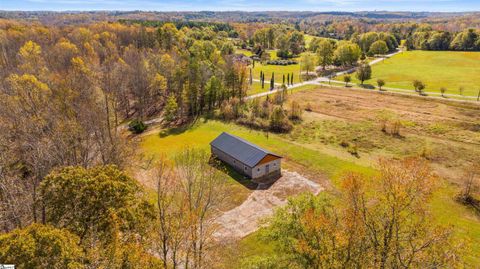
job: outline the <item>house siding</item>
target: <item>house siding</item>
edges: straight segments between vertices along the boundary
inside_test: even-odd
[[[280,174],[281,168],[281,159],[279,158],[272,161],[266,163],[260,164],[252,168],[241,162],[241,161],[237,160],[229,155],[213,146],[211,146],[211,153],[219,159],[223,161],[228,164],[240,173],[245,175],[253,179],[275,174]],[[266,168],[268,164],[269,168],[269,174],[266,173]]]
[[[252,176],[250,177],[254,178],[258,178],[266,176],[269,174],[273,174],[277,173],[279,174],[281,170],[281,160],[280,158],[263,164],[258,165],[253,168]],[[269,167],[269,172],[267,175],[266,170],[267,164]]]
[[[241,162],[242,161],[237,160],[224,152],[218,149],[213,146],[211,146],[211,153],[219,159],[225,162],[235,169],[238,172],[247,176],[252,177],[252,168],[248,166]]]

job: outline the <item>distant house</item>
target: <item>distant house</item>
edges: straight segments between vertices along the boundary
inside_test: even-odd
[[[281,156],[277,155],[259,147],[239,137],[224,132],[210,143],[212,155],[233,167],[237,171],[253,179],[271,178],[281,176]]]

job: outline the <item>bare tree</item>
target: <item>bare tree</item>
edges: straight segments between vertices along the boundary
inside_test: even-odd
[[[224,181],[216,169],[210,165],[209,156],[205,151],[187,149],[175,157],[172,165],[165,160],[160,161],[157,167],[157,194],[159,211],[158,216],[158,227],[159,243],[157,250],[167,268],[176,268],[180,266],[187,268],[204,268],[209,260],[211,248],[214,244],[213,233],[217,230],[214,221],[225,195]]]

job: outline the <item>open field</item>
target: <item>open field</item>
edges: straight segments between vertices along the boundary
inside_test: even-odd
[[[440,187],[433,197],[430,205],[433,216],[441,224],[454,226],[457,239],[470,242],[467,248],[470,254],[467,258],[470,263],[480,262],[475,254],[480,252],[480,217],[472,211],[454,200],[459,190],[458,184],[469,162],[477,160],[480,155],[480,109],[478,105],[457,104],[420,99],[415,97],[399,97],[366,92],[322,88],[312,85],[308,85],[300,91],[294,91],[289,96],[289,100],[295,100],[311,111],[304,113],[304,121],[296,126],[290,134],[267,134],[263,132],[255,131],[233,124],[212,120],[201,119],[187,128],[164,130],[152,130],[141,137],[140,145],[144,156],[171,156],[186,147],[198,148],[208,150],[210,141],[223,131],[227,131],[284,156],[284,168],[294,172],[298,172],[334,193],[343,175],[348,171],[355,171],[372,175],[377,159],[382,156],[389,157],[423,156],[429,160],[437,173],[447,180],[441,180]],[[252,193],[252,188],[247,188],[248,180],[241,180],[241,176],[226,175],[234,193],[226,209],[232,209],[244,203]],[[241,241],[237,247],[251,251],[242,251],[243,255],[255,255],[261,250],[268,250],[274,248],[257,237],[258,233],[254,233]],[[393,122],[401,122],[400,136],[389,135],[381,130],[381,125],[385,120],[387,126]]]
[[[464,52],[442,51],[407,51],[372,66],[372,78],[364,83],[376,86],[376,79],[382,79],[386,81],[386,87],[406,89],[414,89],[411,83],[415,80],[419,80],[425,83],[426,87],[425,91],[432,92],[440,92],[441,87],[447,88],[447,94],[460,94],[459,88],[464,87],[463,95],[477,96],[480,89],[477,79],[480,74],[480,52]],[[360,83],[352,73],[352,83]],[[343,76],[336,79],[343,81]]]
[[[275,83],[282,83],[283,75],[285,75],[285,81],[287,81],[287,74],[293,74],[294,79],[294,83],[300,82],[299,78],[300,72],[300,65],[298,64],[290,65],[286,66],[276,65],[264,65],[258,62],[255,63],[255,68],[253,68],[253,75],[254,79],[260,79],[260,72],[265,72],[265,82],[270,81],[273,72],[275,76]]]
[[[391,96],[350,90],[335,90],[322,88],[297,92],[289,97],[312,109],[304,115],[304,122],[290,134],[290,139],[313,148],[326,148],[333,147],[332,152],[338,156],[342,156],[335,150],[342,149],[347,154],[353,146],[358,153],[358,162],[367,166],[372,165],[379,156],[393,157],[423,156],[430,161],[437,174],[446,179],[441,181],[441,186],[435,194],[430,204],[432,212],[438,222],[445,225],[453,225],[459,239],[471,241],[469,261],[478,265],[479,258],[475,253],[480,253],[480,217],[476,213],[455,201],[455,196],[459,191],[458,185],[468,167],[468,163],[478,162],[480,154],[480,106],[433,101],[410,97]],[[380,129],[387,118],[387,129],[389,123],[398,122],[402,125],[399,136],[391,136]],[[344,148],[340,145],[349,145]]]
[[[293,74],[294,78],[294,83],[299,82],[300,68],[300,64],[290,65],[286,66],[276,65],[264,65],[259,62],[255,62],[255,68],[253,68],[253,79],[260,79],[260,72],[265,72],[265,82],[269,82],[271,77],[272,73],[275,73],[275,83],[282,83],[282,78],[284,74],[286,80],[288,74]],[[238,49],[237,48],[236,53],[241,53],[247,56],[251,56],[252,52],[248,50]],[[269,50],[270,58],[273,60],[278,58],[275,50]],[[298,57],[293,59],[299,61]]]
[[[270,87],[270,83],[266,81],[265,81],[263,90],[260,82],[254,81],[252,85],[251,84],[251,88],[247,93],[247,95],[252,95],[257,94],[262,92],[266,92],[269,91]]]

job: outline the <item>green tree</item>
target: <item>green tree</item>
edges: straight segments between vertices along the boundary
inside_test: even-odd
[[[384,80],[382,79],[377,79],[377,84],[379,88],[380,92],[382,89],[382,87],[386,84]]]
[[[316,51],[318,58],[318,63],[325,71],[326,67],[326,66],[330,65],[333,63],[334,53],[334,44],[332,44],[332,42],[327,39],[322,39],[319,43]]]
[[[369,54],[374,55],[383,55],[387,54],[388,50],[389,50],[387,45],[385,41],[381,40],[378,40],[371,45],[369,50]]]
[[[364,63],[360,65],[356,73],[356,75],[357,79],[361,81],[361,85],[365,84],[364,83],[364,81],[368,80],[371,78],[372,74],[371,66],[369,64],[365,63]]]
[[[4,264],[14,264],[18,268],[32,269],[41,268],[59,268],[78,269],[83,268],[84,256],[81,248],[77,245],[79,238],[65,229],[57,229],[49,225],[33,224],[22,229],[18,229],[6,234],[0,235],[0,261]]]
[[[111,231],[118,228],[124,236],[142,233],[152,209],[150,204],[142,198],[142,193],[138,183],[114,166],[100,166],[88,169],[80,167],[67,167],[50,173],[42,182],[40,187],[41,203],[44,207],[45,219],[47,223],[60,228],[66,228],[79,236],[81,241],[85,241],[89,237],[98,238],[102,241],[108,241],[111,237]]]
[[[315,54],[314,54],[310,52],[305,52],[307,53],[303,53],[300,60],[301,64],[301,67],[302,71],[306,71],[308,77],[310,71],[311,72],[314,71],[315,67]]]
[[[415,80],[414,79],[413,84],[415,91],[420,93],[421,95],[424,88],[425,90],[425,84],[421,81],[419,80]]]
[[[270,117],[270,128],[272,131],[279,132],[288,132],[292,127],[291,123],[288,120],[288,118],[283,108],[279,106],[275,106]],[[280,94],[282,93],[277,93]]]
[[[176,98],[173,94],[168,97],[165,107],[164,117],[167,122],[171,122],[171,121],[175,120],[178,112],[178,105],[176,99]],[[213,90],[212,89],[207,87],[207,89]],[[209,92],[209,93],[213,95],[213,94]]]
[[[345,87],[347,87],[349,82],[351,81],[351,79],[350,75],[345,75],[343,78],[343,79],[345,83]]]
[[[338,44],[336,49],[334,53],[335,60],[341,65],[347,66],[350,65],[355,65],[357,62],[361,54],[361,50],[359,46],[358,45],[348,41],[343,41]]]
[[[447,89],[445,87],[441,87],[440,90],[442,98],[443,97],[445,97],[444,94],[446,93]]]

